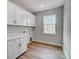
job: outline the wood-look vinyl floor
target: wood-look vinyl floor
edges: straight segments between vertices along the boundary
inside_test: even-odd
[[[28,51],[23,54],[23,55],[18,58],[19,59],[65,59],[65,58],[62,48],[49,45],[47,45],[35,42],[31,42],[28,46]]]

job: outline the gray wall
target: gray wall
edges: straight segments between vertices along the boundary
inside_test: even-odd
[[[71,59],[71,4],[69,0],[66,0],[64,7],[64,19],[63,32],[63,39],[64,49],[65,55],[67,59]]]
[[[60,7],[58,8],[57,8],[45,11],[40,12],[35,14],[36,16],[36,28],[34,29],[33,36],[33,40],[41,41],[51,43],[49,44],[54,44],[61,45],[62,44],[63,36],[63,9],[64,8]],[[56,14],[56,24],[57,22],[56,27],[56,35],[46,34],[43,33],[43,16],[48,15],[53,15]]]

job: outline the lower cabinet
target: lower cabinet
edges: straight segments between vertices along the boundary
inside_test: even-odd
[[[10,40],[12,41],[8,41],[8,51],[7,58],[10,59],[15,59],[15,50],[14,52],[15,49],[14,44],[14,40]]]
[[[28,42],[27,44],[26,39],[22,38],[21,38],[19,42],[19,54],[21,54],[26,51],[27,51],[27,46]],[[28,40],[27,39],[27,41],[28,41]]]
[[[13,50],[14,54],[15,59],[20,53],[19,54],[20,49],[19,42],[20,42],[20,38],[16,39],[14,39],[14,52]]]
[[[7,55],[8,59],[16,59],[16,57],[17,57],[26,51],[27,51],[27,46],[28,42],[27,44],[28,39],[24,38],[16,38],[18,39],[14,39],[8,40],[8,55],[7,53],[8,57]]]

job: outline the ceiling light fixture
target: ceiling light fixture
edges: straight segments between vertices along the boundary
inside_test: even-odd
[[[42,9],[44,6],[45,5],[41,5]]]

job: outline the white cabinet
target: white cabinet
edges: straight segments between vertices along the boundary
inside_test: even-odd
[[[26,39],[21,39],[20,42],[21,46],[20,47],[21,51],[20,49],[20,54],[21,54],[27,50]]]
[[[17,57],[26,51],[27,51],[27,44],[30,42],[29,37],[23,37],[21,38],[17,38],[9,40],[8,41],[8,59],[16,59],[16,57]]]
[[[13,52],[13,45],[8,45],[8,53],[7,58],[10,59],[14,59],[14,56],[12,50]]]
[[[16,8],[15,15],[16,25],[22,25],[23,23],[22,24],[23,19],[22,21],[22,16],[23,10],[19,7],[17,5],[15,6]]]
[[[18,51],[16,52],[17,48],[16,50],[15,48],[15,44],[14,46],[15,42],[14,40],[9,40],[8,43],[8,59],[15,59],[15,54],[16,56],[15,52],[17,53]]]
[[[27,26],[34,26],[35,24],[35,16],[29,12],[23,9],[17,5],[13,3],[10,1],[8,1],[7,6],[7,16],[8,14],[7,19],[7,24],[10,25],[14,25]]]
[[[19,43],[20,39],[18,38],[13,40],[15,41],[14,44],[14,49],[13,47],[14,51],[13,50],[15,58],[18,56],[19,56],[19,50],[20,52],[19,48],[20,49]]]
[[[22,18],[22,25],[27,26],[29,25],[28,19],[29,21],[28,12],[27,11],[23,11],[21,12]]]
[[[29,13],[28,14],[28,24],[29,22],[28,26],[35,26],[36,22],[35,21],[35,16],[33,14]]]
[[[33,15],[31,14],[29,14],[30,26],[33,26]]]
[[[7,4],[7,23],[10,24],[14,24],[15,20],[14,22],[15,18],[15,5],[13,3],[9,2]]]
[[[21,13],[21,8],[20,8],[15,4],[9,1],[8,0],[7,7],[7,16],[8,14],[7,19],[7,24],[10,25],[22,25],[22,22],[21,24],[22,20]]]
[[[35,26],[36,26],[36,19],[35,21],[36,18],[33,14],[31,20],[32,18],[32,25]]]

